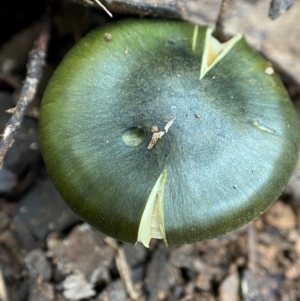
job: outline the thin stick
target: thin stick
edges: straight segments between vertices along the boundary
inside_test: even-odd
[[[9,149],[13,143],[15,135],[17,131],[20,127],[22,121],[26,110],[33,99],[35,95],[37,90],[38,84],[42,76],[43,65],[45,64],[46,51],[48,44],[50,32],[50,26],[48,21],[43,24],[38,37],[36,41],[33,49],[30,53],[27,68],[27,73],[24,84],[22,88],[20,93],[20,97],[16,105],[14,113],[9,120],[6,125],[4,131],[1,136],[0,143],[0,169],[2,165],[6,154]]]
[[[103,4],[98,0],[93,0],[108,14],[112,19],[113,16]]]
[[[248,235],[248,269],[254,273],[256,273],[257,254],[257,236],[256,231],[254,226],[254,222],[252,222],[248,225],[247,229]]]
[[[219,12],[217,21],[216,22],[216,27],[214,33],[218,38],[219,39],[226,40],[225,38],[224,29],[224,25],[223,27],[226,12],[228,7],[227,0],[222,0],[222,2],[221,7]]]
[[[140,300],[140,298],[139,294],[135,289],[131,280],[131,270],[126,259],[126,257],[124,251],[120,246],[116,255],[116,265],[119,272],[121,278],[131,299],[134,300]]]
[[[8,301],[9,300],[8,297],[5,281],[3,275],[1,268],[0,269],[0,300],[4,301]]]

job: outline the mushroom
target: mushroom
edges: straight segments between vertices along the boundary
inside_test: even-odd
[[[91,32],[70,51],[54,74],[45,92],[42,103],[40,121],[40,132],[42,152],[49,173],[58,190],[69,205],[83,220],[102,232],[119,240],[134,243],[140,241],[147,247],[152,237],[162,239],[167,246],[171,246],[205,240],[223,235],[251,221],[263,213],[282,192],[295,167],[299,149],[299,126],[291,101],[277,75],[265,73],[268,63],[247,45],[243,37],[239,35],[222,44],[213,37],[211,29],[176,21],[148,20],[128,20],[112,23]],[[111,40],[103,38],[110,33]]]

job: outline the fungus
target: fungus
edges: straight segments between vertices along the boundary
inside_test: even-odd
[[[73,210],[85,221],[104,233],[122,241],[134,243],[140,241],[147,247],[152,237],[163,239],[166,245],[171,246],[205,240],[223,235],[249,222],[264,212],[281,193],[293,171],[297,160],[299,148],[299,128],[297,118],[288,95],[278,77],[266,74],[267,62],[248,46],[243,37],[238,36],[223,44],[214,39],[210,29],[176,21],[144,20],[129,20],[116,22],[95,30],[82,39],[69,53],[55,72],[45,92],[41,106],[40,131],[42,152],[49,174],[60,193]],[[155,133],[161,135],[149,149],[149,144]],[[108,31],[114,37],[107,43],[103,38]]]

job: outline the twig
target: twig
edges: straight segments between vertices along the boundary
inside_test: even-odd
[[[9,120],[6,125],[0,141],[0,169],[2,165],[6,154],[13,143],[15,135],[20,126],[27,108],[36,94],[38,84],[42,76],[42,70],[45,63],[46,52],[48,44],[50,32],[50,26],[47,20],[42,26],[38,37],[36,41],[33,49],[30,53],[27,68],[27,75],[23,86],[20,93],[20,97],[16,105],[15,111]]]
[[[248,235],[248,266],[249,270],[255,274],[256,273],[257,251],[257,236],[256,231],[254,226],[254,222],[252,222],[248,225],[247,229]]]
[[[0,300],[4,301],[8,301],[9,300],[8,297],[5,281],[3,275],[1,268],[0,269]]]
[[[254,226],[254,222],[252,222],[247,226],[248,242],[248,268],[244,271],[241,284],[241,292],[244,299],[242,300],[258,300],[261,293],[259,286],[259,275],[257,269],[257,235],[256,230]]]
[[[110,237],[106,236],[104,239],[105,242],[115,250],[118,250],[119,249],[119,245],[117,241],[114,239]]]
[[[220,9],[216,23],[216,27],[214,33],[214,34],[221,42],[226,41],[226,36],[224,33],[224,25],[223,27],[225,16],[228,6],[227,0],[222,0],[221,8]]]
[[[140,300],[140,294],[135,289],[132,282],[131,277],[131,270],[127,262],[126,257],[124,251],[120,246],[116,255],[116,265],[120,275],[125,285],[127,291],[129,295],[132,300]]]
[[[97,3],[112,19],[113,16],[107,8],[98,0],[94,0],[96,4]]]

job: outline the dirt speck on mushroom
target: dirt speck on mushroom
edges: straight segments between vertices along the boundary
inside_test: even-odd
[[[111,33],[105,33],[104,35],[104,39],[105,41],[109,41],[113,38],[112,37]]]

